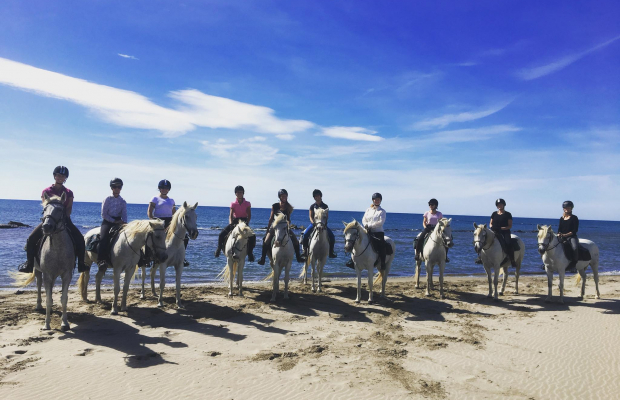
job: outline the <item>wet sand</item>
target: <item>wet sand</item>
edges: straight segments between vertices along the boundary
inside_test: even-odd
[[[578,300],[578,288],[567,278],[565,304],[558,304],[557,276],[554,282],[554,303],[544,303],[547,290],[546,277],[528,277],[520,279],[520,294],[514,294],[514,279],[510,280],[505,295],[497,302],[486,298],[487,278],[446,277],[446,300],[439,299],[438,289],[429,297],[424,297],[425,282],[416,290],[410,278],[388,279],[386,300],[355,304],[355,281],[327,281],[323,293],[312,293],[311,288],[296,281],[291,285],[291,300],[270,304],[271,291],[268,283],[247,285],[244,297],[226,297],[228,289],[220,285],[185,287],[183,291],[184,310],[176,310],[172,286],[166,288],[165,307],[160,310],[152,294],[140,301],[137,287],[130,290],[128,311],[110,317],[112,291],[102,291],[103,304],[81,301],[76,291],[71,291],[69,299],[70,332],[60,332],[59,287],[55,289],[52,331],[41,331],[45,314],[34,311],[36,292],[0,292],[0,399],[58,398],[69,399],[131,398],[136,399],[202,398],[219,399],[296,398],[329,399],[397,399],[401,398],[462,399],[500,398],[523,399],[615,398],[620,388],[620,347],[617,336],[620,319],[620,278],[612,276],[600,277],[601,300],[594,299],[594,283],[588,275],[585,300]],[[369,298],[364,286],[363,299]]]

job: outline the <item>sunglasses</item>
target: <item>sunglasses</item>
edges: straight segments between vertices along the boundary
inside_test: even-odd
[[[116,185],[110,187],[113,189],[122,189],[122,186]]]

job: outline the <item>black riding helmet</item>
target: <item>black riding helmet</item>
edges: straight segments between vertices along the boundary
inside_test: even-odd
[[[169,190],[171,189],[171,185],[170,181],[164,179],[160,181],[158,185],[158,189],[160,189],[165,188]]]
[[[239,185],[237,186],[236,186],[234,190],[235,194],[240,191],[244,193],[245,193],[245,191],[243,187],[244,186]]]
[[[322,193],[319,189],[315,189],[314,191],[313,189],[312,196],[313,198],[317,196],[317,195],[322,197]]]
[[[56,175],[54,174],[59,174],[63,175],[68,178],[69,176],[69,171],[67,167],[63,166],[58,166],[54,169],[53,174]]]
[[[504,199],[500,198],[498,198],[495,202],[496,207],[499,204],[504,204],[502,205],[506,206],[506,201]]]
[[[382,196],[381,194],[377,192],[378,193],[374,193],[372,196],[372,200],[376,199],[377,198],[381,199],[382,201]]]
[[[283,195],[287,195],[288,197],[288,193],[286,189],[280,189],[278,192],[278,198],[279,198]]]
[[[433,204],[437,206],[438,206],[438,200],[434,198],[433,198],[429,200],[428,204],[429,206]]]
[[[123,186],[123,181],[119,178],[115,178],[110,181],[110,187],[117,186]]]
[[[568,200],[562,203],[562,208],[566,208],[569,207],[574,208],[574,205],[572,201]]]

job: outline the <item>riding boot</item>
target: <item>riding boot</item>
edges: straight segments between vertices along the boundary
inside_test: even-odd
[[[566,272],[575,273],[577,272],[576,265],[578,261],[578,240],[574,240],[573,237],[569,238],[572,250],[572,259],[566,269]]]
[[[450,258],[449,260],[448,255],[449,248],[447,247],[445,248],[446,252],[446,257],[445,262],[448,263],[450,262]]]
[[[189,236],[186,232],[186,234],[184,238],[184,246],[186,250],[189,242]],[[190,265],[190,262],[185,259],[184,260],[183,264],[185,268],[186,267]]]
[[[514,250],[511,244],[507,244],[508,250],[508,256],[511,263],[511,266],[514,268],[518,267],[517,266],[514,256]]]
[[[82,273],[90,270],[90,265],[86,265],[84,262],[85,250],[85,244],[84,237],[77,227],[72,223],[71,219],[67,217],[65,221],[66,226],[71,237],[74,245],[74,249],[76,254],[77,260],[77,264],[78,272]]]
[[[476,263],[474,264],[483,264],[483,262],[479,253],[478,255],[474,262]]]
[[[26,246],[27,258],[27,262],[22,264],[18,267],[18,271],[26,273],[32,273],[34,269],[35,256],[38,250],[37,248],[40,240],[43,237],[42,224],[39,224],[31,233],[27,240]]]
[[[220,255],[221,251],[223,248],[224,247],[223,238],[224,231],[222,231],[219,236],[218,239],[217,247],[215,252],[214,255],[217,259]]]
[[[298,240],[295,234],[291,232],[289,235],[291,239],[295,251],[297,262],[301,263],[305,262],[306,258],[300,254],[300,245]]]
[[[381,271],[385,270],[386,266],[386,255],[385,242],[381,242],[378,247],[379,247],[379,254],[381,269],[380,268]]]
[[[329,258],[337,258],[337,254],[334,252],[335,240],[331,240],[330,238],[329,243]]]
[[[248,261],[250,262],[254,262],[255,258],[254,257],[253,251],[256,244],[256,237],[255,235],[248,237],[247,246],[247,253]]]
[[[352,259],[350,259],[346,262],[345,266],[352,269],[355,269],[355,264]]]
[[[268,251],[271,245],[271,237],[272,239],[271,231],[268,231],[264,238],[263,239],[261,257],[259,261],[257,263],[260,265],[265,265],[267,254]]]

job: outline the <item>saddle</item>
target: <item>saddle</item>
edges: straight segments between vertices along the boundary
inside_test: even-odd
[[[417,249],[417,245],[418,247],[420,237],[423,233],[424,232],[420,232],[416,237],[413,244],[414,249]],[[426,235],[424,240],[421,246],[420,251],[421,252],[423,252],[423,250],[426,244],[430,238],[430,233],[427,235]]]
[[[583,245],[579,244],[578,249],[579,254],[578,255],[578,261],[591,261],[591,255],[588,249],[586,249]],[[562,244],[565,255],[567,259],[572,260],[573,258],[573,250],[570,244],[570,240],[565,240]]]
[[[375,252],[379,253],[379,246],[381,245],[381,241],[370,235],[369,235],[371,247]],[[385,252],[386,256],[388,255],[392,255],[393,253],[393,249],[391,245],[386,241],[383,242],[385,248]]]
[[[508,254],[507,242],[506,244],[504,238],[502,235],[498,235],[496,236],[502,248],[502,251],[506,254]],[[514,252],[520,250],[520,246],[517,238],[511,238],[510,243],[511,244],[509,244]],[[506,263],[510,263],[510,260],[508,256],[507,256],[502,260],[501,265],[502,265]]]
[[[85,246],[86,250],[98,254],[98,248],[101,241],[101,237],[100,234],[96,234],[89,237],[87,241]],[[117,238],[120,232],[124,225],[115,225],[110,229],[109,244],[111,244]]]

